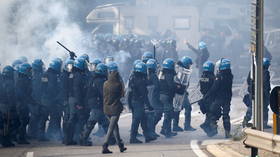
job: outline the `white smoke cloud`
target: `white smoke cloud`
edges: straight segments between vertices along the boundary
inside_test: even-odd
[[[65,4],[70,2],[67,0],[17,0],[0,0],[0,62],[4,64],[9,64],[14,60],[21,56],[27,56],[31,60],[37,58],[41,58],[47,62],[53,58],[58,57],[67,57],[68,55],[64,49],[57,45],[56,41],[60,41],[72,50],[76,52],[85,53],[87,52],[87,46],[89,43],[89,36],[82,31],[76,23],[71,21],[69,16],[69,12]]]

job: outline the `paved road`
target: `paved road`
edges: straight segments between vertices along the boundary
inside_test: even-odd
[[[161,137],[156,141],[146,144],[142,144],[134,145],[128,144],[129,138],[129,132],[131,121],[131,114],[123,114],[120,120],[121,135],[125,142],[128,149],[127,153],[119,153],[118,149],[115,145],[109,148],[115,153],[111,155],[103,155],[100,153],[103,139],[104,138],[92,137],[95,146],[89,147],[82,147],[78,146],[72,147],[67,147],[63,145],[58,142],[52,142],[42,143],[32,142],[32,144],[28,146],[18,146],[20,147],[6,149],[0,148],[0,157],[69,157],[101,157],[105,156],[124,157],[170,157],[204,157],[211,156],[205,150],[206,145],[210,143],[215,143],[220,140],[224,140],[224,133],[223,128],[221,122],[219,124],[220,128],[219,130],[219,134],[213,138],[208,138],[199,127],[204,119],[204,115],[200,113],[197,105],[194,105],[192,115],[193,119],[192,124],[195,128],[198,128],[198,130],[194,132],[183,132],[174,138],[168,139]],[[231,115],[233,126],[233,130],[239,127],[245,112],[245,107],[242,103],[240,97],[234,97],[232,103],[232,110]],[[184,116],[181,114],[181,126],[183,126],[183,120]],[[161,126],[161,122],[157,129],[158,132]],[[143,141],[145,139],[139,138]]]

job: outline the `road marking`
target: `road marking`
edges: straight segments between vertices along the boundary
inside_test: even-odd
[[[121,120],[123,118],[125,118],[132,115],[131,113],[127,113],[120,116]]]
[[[34,152],[27,152],[26,157],[34,157]]]
[[[198,145],[198,141],[196,140],[192,140],[190,145],[191,147],[191,148],[195,154],[199,157],[208,157],[200,148]]]

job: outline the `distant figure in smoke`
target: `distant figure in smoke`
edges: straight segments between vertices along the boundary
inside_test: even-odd
[[[263,120],[264,124],[263,125],[265,129],[271,128],[272,127],[268,125],[268,114],[269,110],[268,107],[270,103],[270,92],[271,88],[270,81],[270,75],[269,68],[271,64],[271,62],[269,58],[264,58],[263,61],[263,67],[264,73],[263,71],[264,82],[263,86],[264,92],[263,94],[264,98],[264,103],[263,110],[264,108],[263,116]],[[251,75],[250,72],[247,78],[248,90],[248,94],[245,95],[243,99],[244,104],[247,106],[247,111],[245,117],[244,115],[243,124],[242,122],[243,127],[248,127],[252,125],[248,123],[252,118],[252,96],[254,95],[255,87],[254,83],[250,76]]]
[[[213,98],[213,102],[209,107],[209,130],[207,134],[210,138],[218,133],[217,126],[217,121],[221,118],[219,117],[223,117],[223,124],[225,132],[225,137],[230,139],[231,135],[230,133],[231,129],[231,125],[229,113],[230,111],[232,95],[232,88],[233,76],[231,72],[231,67],[230,60],[226,59],[220,59],[216,64],[218,71],[216,75],[216,78],[213,85],[207,93],[203,98],[203,102],[211,102]]]
[[[198,68],[199,72],[199,76],[201,76],[203,71],[203,64],[208,60],[209,56],[210,55],[205,42],[201,41],[200,43],[199,41],[198,49],[195,48],[187,42],[186,41],[187,46],[197,55],[196,61],[195,59],[196,67]]]
[[[104,103],[103,110],[107,117],[110,122],[106,137],[104,143],[102,151],[103,154],[107,154],[112,153],[108,148],[108,143],[111,136],[113,134],[119,147],[121,153],[127,150],[127,148],[125,148],[119,133],[119,128],[118,123],[120,116],[120,115],[123,110],[123,104],[122,104],[120,99],[124,96],[124,88],[121,77],[120,76],[118,72],[118,67],[116,63],[113,62],[108,64],[108,68],[109,74],[108,80],[104,83],[103,92],[104,97],[103,101]]]

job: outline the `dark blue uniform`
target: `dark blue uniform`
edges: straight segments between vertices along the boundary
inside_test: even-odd
[[[36,106],[34,105],[38,105],[35,101],[32,96],[32,81],[30,76],[20,73],[18,73],[18,76],[16,82],[16,90],[17,108],[17,112],[19,117],[20,123],[19,130],[19,134],[18,143],[21,144],[29,144],[26,139],[26,128],[29,122],[29,113],[30,113],[28,105],[30,104]]]
[[[218,133],[217,132],[217,122],[222,115],[223,119],[223,124],[225,131],[226,132],[230,132],[231,128],[230,118],[229,114],[230,110],[232,95],[232,88],[233,76],[231,72],[231,70],[222,70],[224,71],[219,71],[219,72],[216,76],[213,86],[211,88],[204,97],[204,102],[211,102],[212,97],[213,98],[213,102],[209,107],[209,114],[210,132],[207,136],[213,136]]]
[[[47,122],[49,115],[50,117],[49,122],[49,126],[47,130],[47,133],[49,137],[53,139],[60,140],[62,135],[61,132],[61,126],[62,108],[60,91],[61,87],[60,80],[60,73],[50,68],[44,73],[44,74],[42,78],[43,89],[42,102],[41,111],[40,130],[40,138],[45,138],[44,131],[46,127],[46,120]]]
[[[163,105],[164,116],[164,120],[162,129],[161,133],[165,135],[166,137],[170,137],[172,136],[171,127],[171,122],[173,115],[174,110],[173,105],[173,99],[175,95],[177,89],[177,85],[174,81],[174,77],[176,74],[174,70],[163,69],[161,73],[163,74],[161,75],[163,76],[159,77],[160,85],[160,100]]]
[[[203,96],[205,96],[211,88],[214,82],[215,78],[214,72],[204,71],[202,74],[202,75],[199,82],[200,86],[200,91]],[[207,130],[209,126],[209,107],[213,101],[213,99],[209,98],[208,101],[200,101],[199,104],[201,111],[204,114],[206,114],[205,120],[203,124],[200,125],[201,128],[207,132],[209,130]]]
[[[154,113],[151,120],[149,118],[148,124],[148,128],[151,128],[148,130],[151,130],[153,135],[154,133],[155,135],[155,130],[156,126],[161,119],[162,118],[163,110],[163,105],[160,100],[160,87],[159,80],[155,72],[153,71],[149,71],[148,76],[149,80],[151,84],[147,87],[148,89],[148,95],[149,101],[154,110]]]
[[[87,108],[86,104],[87,86],[87,78],[88,78],[85,72],[85,71],[74,68],[73,71],[73,97],[70,97],[69,101],[70,113],[69,119],[67,123],[67,128],[71,128],[73,129],[68,129],[66,136],[66,145],[72,145],[77,143],[73,140],[73,138],[75,131],[79,134],[81,133],[83,125],[84,125],[87,119]]]
[[[139,125],[140,123],[146,140],[146,142],[150,141],[150,137],[147,126],[147,120],[145,114],[145,109],[147,106],[150,110],[151,108],[148,98],[148,92],[147,88],[148,84],[147,75],[137,72],[133,72],[133,73],[130,77],[129,81],[129,85],[128,85],[130,90],[128,96],[128,98],[129,106],[132,111],[132,122],[131,127],[130,142],[133,143],[138,142],[137,138],[136,138],[138,131]]]
[[[103,111],[103,87],[104,83],[107,79],[107,77],[103,75],[95,74],[93,78],[90,80],[89,85],[87,92],[87,104],[89,108],[91,108],[90,116],[85,126],[81,135],[81,145],[91,145],[91,142],[88,141],[88,138],[91,132],[97,123],[101,124],[101,125],[107,133],[109,122],[105,115]]]
[[[33,69],[32,82],[32,96],[35,101],[39,104],[35,106],[31,104],[29,104],[30,116],[30,120],[28,130],[28,136],[32,138],[37,138],[39,137],[38,132],[39,134],[39,123],[38,119],[40,119],[41,113],[40,109],[41,107],[41,98],[43,89],[42,82],[43,71],[34,71]]]

